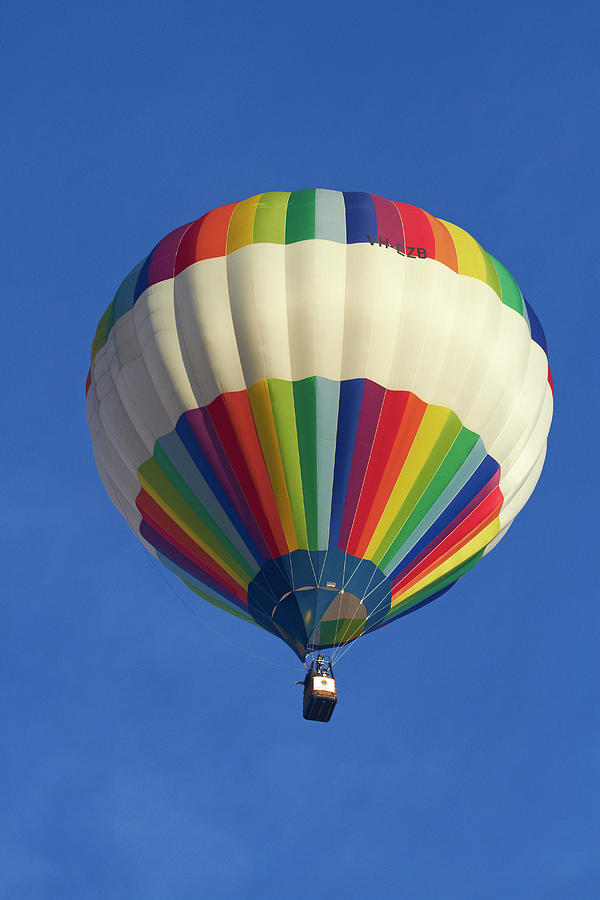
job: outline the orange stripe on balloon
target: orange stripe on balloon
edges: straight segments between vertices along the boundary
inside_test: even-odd
[[[226,252],[228,230],[233,213],[239,203],[231,203],[214,209],[195,222],[186,232],[182,239],[176,263],[175,274],[180,272],[197,261],[225,256]]]
[[[435,258],[454,271],[458,273],[458,258],[454,242],[447,228],[437,219],[428,213],[424,211],[431,226],[433,231],[435,242]]]
[[[229,227],[233,213],[240,203],[231,203],[218,208],[207,214],[201,227],[196,248],[196,259],[200,260],[224,256],[226,252]]]

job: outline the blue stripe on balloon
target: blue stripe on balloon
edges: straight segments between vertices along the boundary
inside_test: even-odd
[[[334,455],[336,436],[336,425],[338,417],[340,383],[320,377],[316,377],[316,417],[317,471],[317,515],[318,547],[327,547],[330,524],[331,498],[333,489],[334,471]]]
[[[365,379],[350,379],[342,382],[340,386],[339,405],[336,440],[333,491],[331,505],[329,540],[329,547],[336,547],[338,543],[347,489],[351,468],[365,382]]]
[[[210,489],[213,493],[259,565],[264,565],[265,557],[260,551],[221,485],[198,444],[194,434],[184,414],[183,414],[178,421],[175,429],[187,451],[194,461]]]
[[[187,585],[201,593],[205,599],[206,597],[214,599],[215,603],[222,604],[226,609],[239,616],[251,624],[256,624],[253,618],[247,612],[245,606],[234,600],[227,597],[217,590],[209,587],[204,579],[200,580],[175,563],[168,557],[157,551],[157,558],[164,566]]]
[[[153,255],[156,249],[155,246],[146,259],[139,273],[134,292],[134,303],[136,302],[143,292],[147,289],[149,281],[149,269]]]
[[[139,528],[140,535],[163,556],[169,559],[175,565],[204,584],[217,594],[235,604],[237,599],[232,593],[209,574],[189,559],[158,532],[146,521],[142,519]]]
[[[470,503],[474,498],[490,481],[498,471],[499,465],[489,454],[481,463],[454,499],[446,508],[436,521],[416,544],[396,566],[393,572],[387,574],[392,581],[431,543],[437,538]]]
[[[344,199],[346,210],[346,240],[347,244],[368,242],[370,236],[374,241],[377,236],[378,230],[375,208],[371,195],[364,192],[344,192]]]
[[[233,544],[252,570],[256,572],[262,563],[255,560],[238,530],[233,524],[218,500],[203,477],[198,467],[181,440],[177,431],[173,431],[159,439],[158,445],[187,487],[213,522]]]
[[[135,300],[135,290],[141,270],[143,269],[148,259],[148,257],[138,263],[125,278],[118,289],[114,301],[114,321],[116,321],[133,307]]]
[[[525,298],[524,298],[529,320],[532,340],[539,345],[547,356],[547,344],[544,332],[540,322],[535,312],[532,307]]]
[[[383,570],[387,573],[395,571],[415,545],[432,529],[439,529],[437,524],[458,495],[486,458],[486,453],[483,441],[479,438],[469,454],[458,470],[434,503],[416,526],[413,531],[395,553],[393,557]]]
[[[375,630],[380,627],[384,627],[392,622],[409,614],[429,604],[450,590],[456,583],[457,579],[450,584],[428,597],[422,600],[409,608],[402,611],[388,618],[383,622],[378,622],[366,627],[364,632],[365,634]]]

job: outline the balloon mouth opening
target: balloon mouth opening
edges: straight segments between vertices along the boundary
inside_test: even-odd
[[[315,551],[298,550],[276,559],[269,560],[249,585],[248,594],[248,610],[259,625],[283,639],[303,661],[312,650],[332,649],[354,641],[368,630],[380,624],[390,610],[391,598],[391,582],[373,562],[356,557],[336,549]]]

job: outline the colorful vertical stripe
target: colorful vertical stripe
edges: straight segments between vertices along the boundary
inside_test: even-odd
[[[92,347],[92,360],[106,341],[114,322],[130,309],[147,288],[163,280],[174,277],[196,262],[229,254],[253,243],[293,244],[301,241],[319,239],[345,244],[377,243],[413,259],[434,259],[460,274],[475,278],[489,285],[502,302],[527,318],[519,289],[507,270],[484,250],[466,231],[451,223],[435,218],[419,208],[403,203],[393,202],[366,192],[342,192],[320,189],[310,189],[291,192],[269,192],[215,209],[193,222],[175,229],[159,242],[151,253],[127,276],[99,324]],[[543,338],[532,331],[532,338],[544,347]]]
[[[136,502],[142,517],[141,534],[187,583],[206,582],[211,598],[247,611],[249,585],[266,571],[271,573],[263,611],[257,621],[285,597],[294,596],[302,608],[286,623],[284,639],[295,649],[326,645],[315,635],[326,612],[331,624],[318,631],[324,636],[350,627],[345,603],[344,623],[334,618],[331,606],[340,589],[347,590],[357,566],[366,559],[377,581],[367,580],[362,587],[360,634],[379,626],[382,616],[395,616],[427,586],[452,577],[497,534],[502,495],[498,487],[499,466],[485,451],[478,436],[464,427],[451,410],[426,404],[409,392],[394,392],[361,378],[332,386],[317,377],[290,384],[270,379],[253,387],[249,394],[223,395],[206,407],[185,414],[174,432],[157,442],[153,457],[138,470],[142,488]],[[331,420],[331,397],[337,397],[335,441],[330,443],[328,466],[319,445],[318,423],[322,411]],[[321,564],[307,568],[299,585],[299,560],[316,550],[328,524],[327,545],[319,549],[339,561],[333,577],[331,560],[325,574]],[[365,613],[378,582],[385,583],[388,595],[382,615]],[[296,560],[286,574],[281,558]],[[319,467],[325,476],[319,492]],[[305,620],[310,599],[310,628]],[[293,630],[291,620],[305,623]],[[294,462],[284,463],[286,453]]]
[[[551,383],[544,330],[509,271],[462,229],[415,207],[361,191],[308,190],[263,193],[213,210],[168,234],[124,279],[97,326],[86,388],[88,417],[98,469],[109,494],[140,538],[196,595],[281,637],[302,659],[309,650],[340,645],[419,608],[445,592],[500,539],[531,492],[541,470],[552,412]]]

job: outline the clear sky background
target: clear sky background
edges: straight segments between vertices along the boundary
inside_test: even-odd
[[[3,437],[0,815],[0,900],[230,900],[297,900],[318,891],[331,898],[434,900],[596,900],[600,896],[597,517],[598,377],[598,24],[597,3],[313,3],[75,2],[8,5],[2,30],[3,140]],[[178,601],[186,589],[154,567],[104,493],[93,462],[84,409],[84,384],[95,325],[124,275],[166,232],[216,206],[264,191],[316,187],[366,191],[412,203],[465,228],[511,270],[545,326],[555,387],[555,414],[544,473],[531,499],[499,547],[439,601],[356,644],[337,669],[341,700],[329,726],[301,719],[300,665],[284,643],[190,597],[197,618]]]

